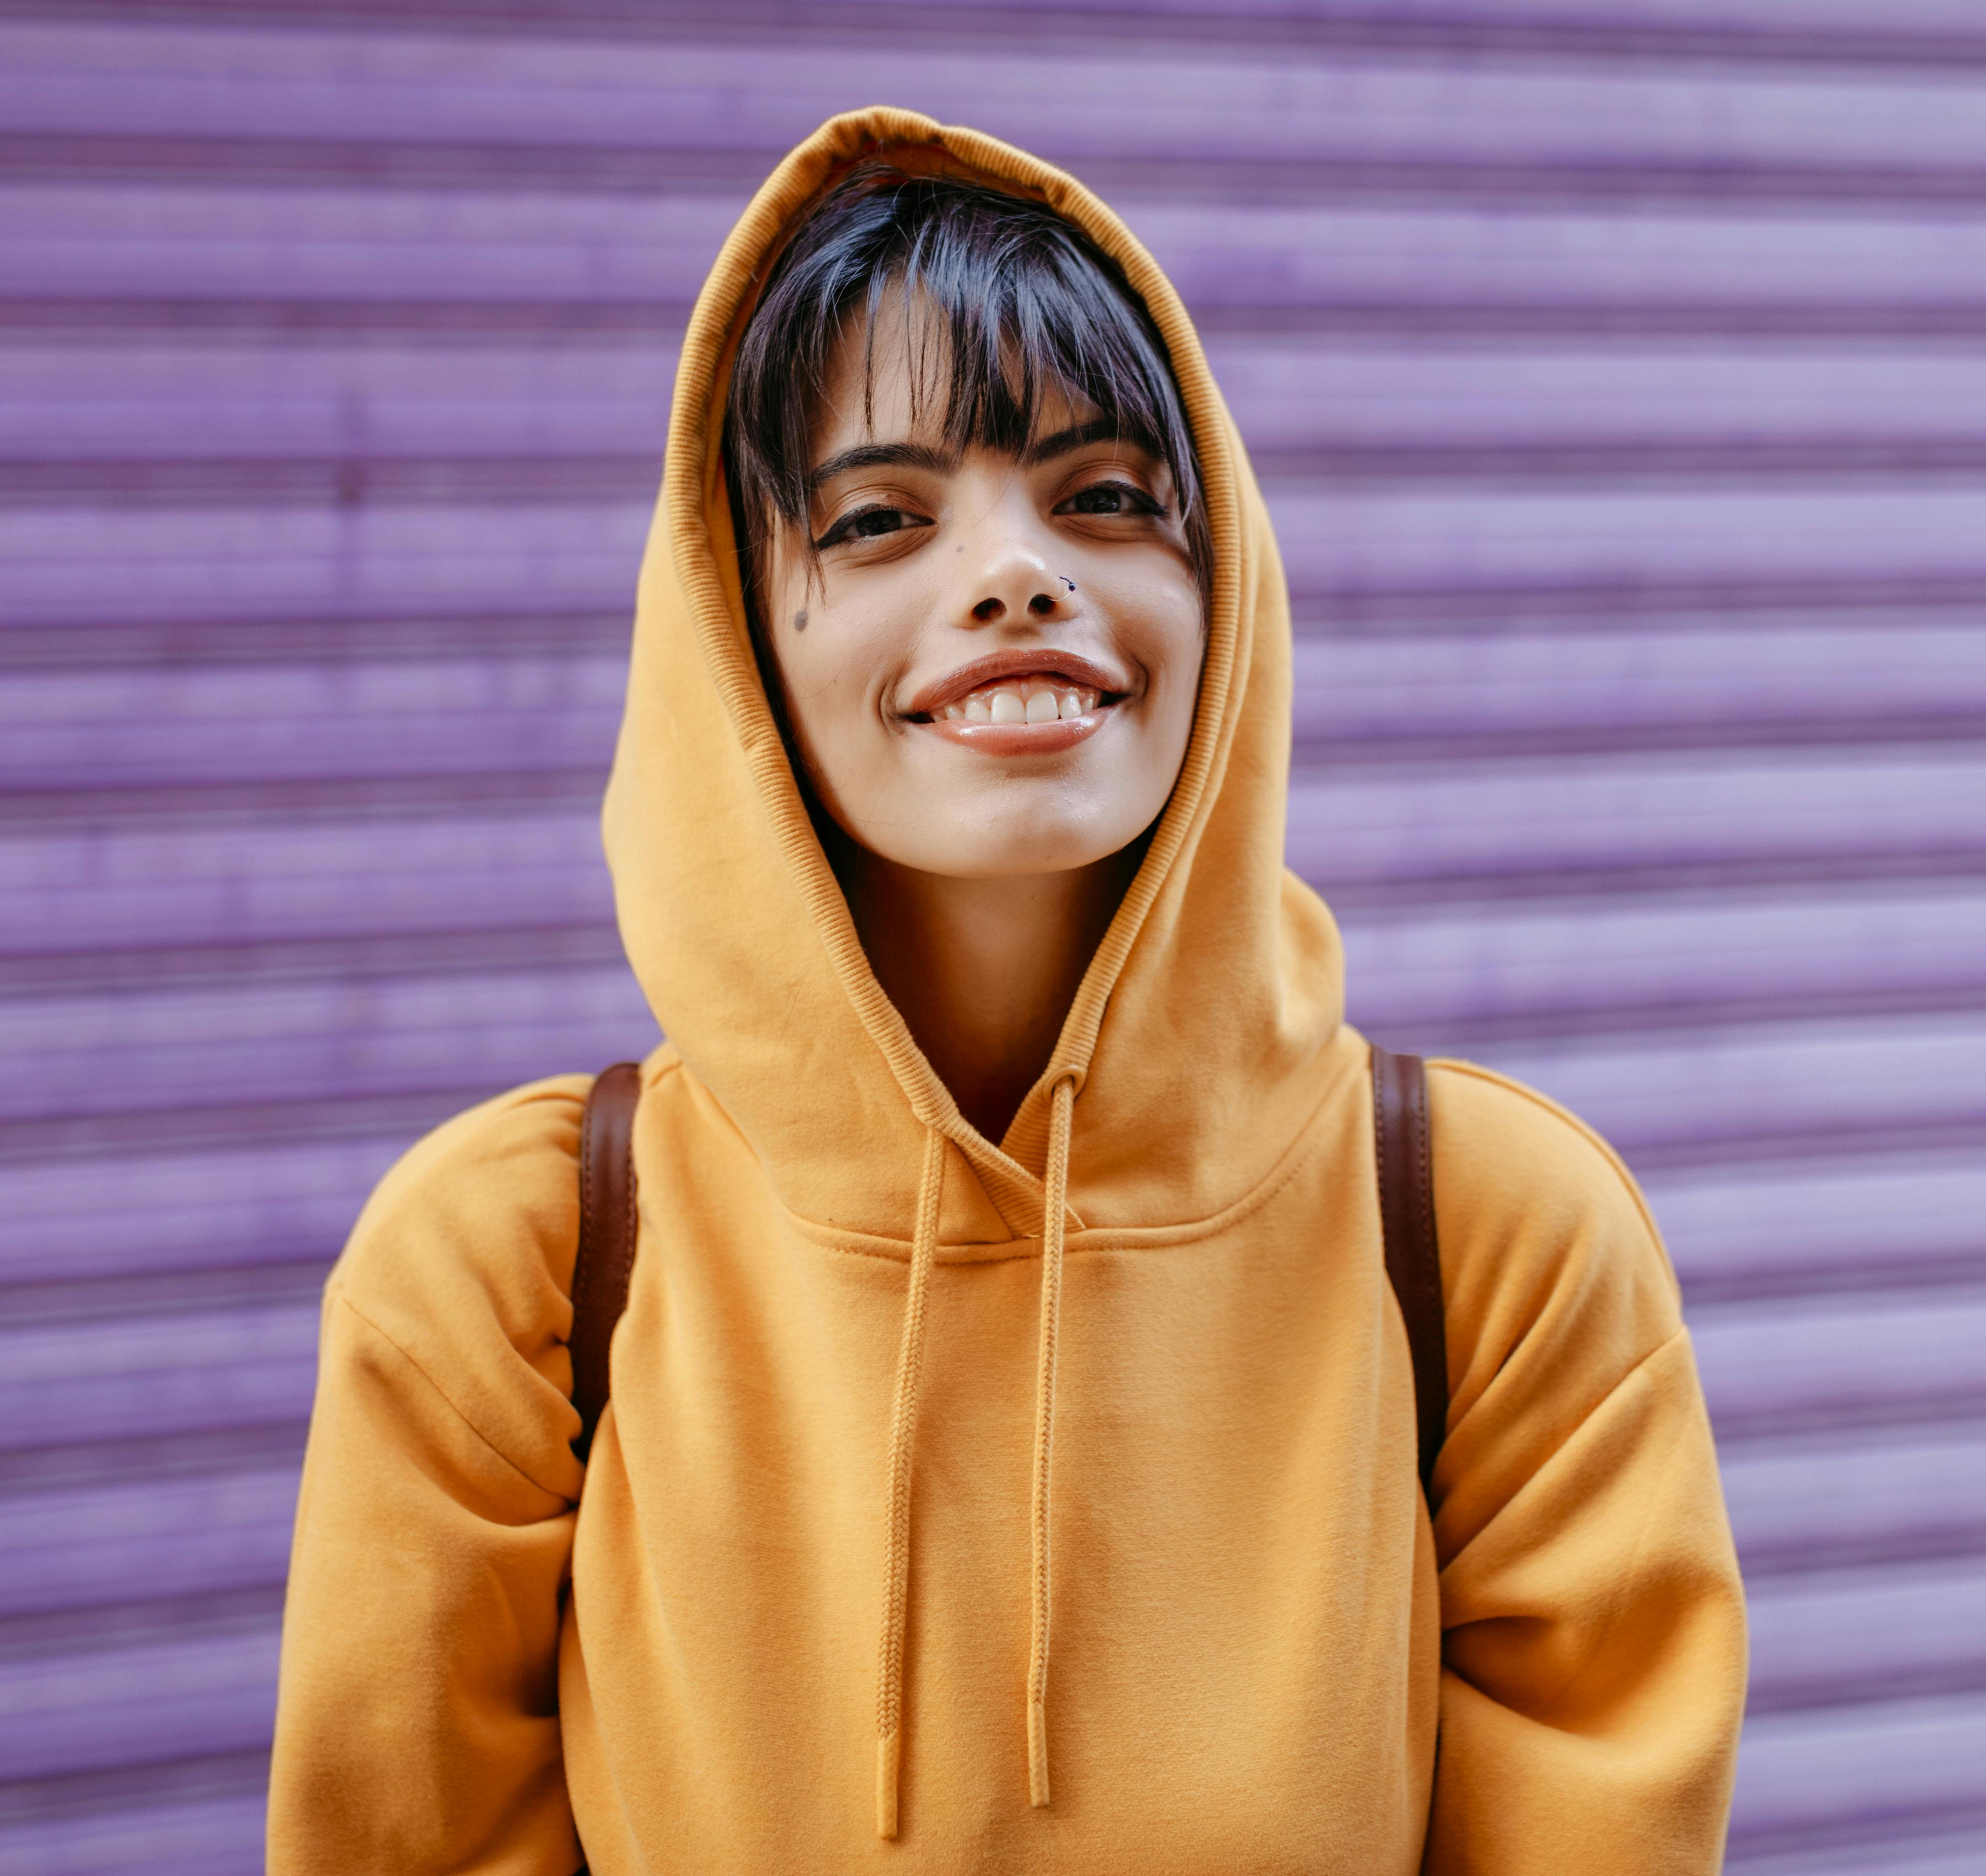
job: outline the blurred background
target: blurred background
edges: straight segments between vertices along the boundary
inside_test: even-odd
[[[1754,1603],[1755,1676],[1731,1850],[1733,1871],[1946,1876],[1986,1870],[1986,10],[1975,0],[958,0],[0,1],[0,1873],[256,1870],[286,1548],[323,1276],[371,1183],[420,1130],[508,1084],[642,1052],[655,1033],[619,955],[595,825],[682,320],[722,234],[778,154],[836,109],[897,102],[1012,138],[1071,167],[1127,215],[1197,313],[1280,526],[1301,635],[1290,851],[1345,925],[1353,1018],[1393,1046],[1470,1055],[1540,1086],[1608,1133],[1646,1184],[1686,1286]]]

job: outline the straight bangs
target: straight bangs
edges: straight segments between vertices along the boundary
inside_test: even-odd
[[[1149,314],[1114,262],[1081,231],[1043,205],[954,178],[915,176],[877,163],[860,167],[820,203],[784,250],[742,338],[732,373],[724,438],[725,466],[748,571],[757,566],[772,530],[782,521],[799,527],[810,540],[807,483],[814,423],[844,338],[859,332],[863,344],[865,416],[870,416],[877,372],[906,371],[916,420],[941,409],[944,442],[954,452],[978,447],[1018,456],[1032,436],[1043,400],[1058,393],[1113,425],[1119,436],[1167,465],[1204,599],[1210,585],[1210,551],[1193,443],[1164,346]],[[902,333],[900,355],[879,349],[879,328]],[[884,322],[884,307],[894,292],[902,296],[902,321]]]

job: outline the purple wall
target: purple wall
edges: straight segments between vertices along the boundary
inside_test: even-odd
[[[743,197],[784,147],[834,109],[884,99],[974,123],[1068,161],[1127,214],[1198,312],[1280,523],[1301,632],[1291,852],[1345,918],[1354,1016],[1392,1043],[1473,1054],[1567,1100],[1617,1141],[1645,1180],[1687,1285],[1754,1600],[1756,1681],[1732,1846],[1734,1871],[1934,1876],[1986,1862],[1986,18],[1974,0],[1236,0],[1046,6],[776,0],[709,10],[608,0],[0,4],[0,1873],[255,1870],[277,1624],[321,1276],[372,1180],[419,1130],[503,1085],[640,1050],[653,1036],[611,928],[594,822],[682,312]]]

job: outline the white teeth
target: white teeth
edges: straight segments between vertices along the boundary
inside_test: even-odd
[[[1035,725],[1079,719],[1097,710],[1101,701],[1099,693],[1092,689],[1060,687],[1052,680],[1030,676],[1014,682],[988,685],[933,712],[945,721],[1006,726]]]

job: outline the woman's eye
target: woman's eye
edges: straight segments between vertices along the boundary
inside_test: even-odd
[[[1145,493],[1125,483],[1111,482],[1093,485],[1081,490],[1061,504],[1057,512],[1088,515],[1114,515],[1134,513],[1148,514],[1160,513],[1158,505]]]
[[[818,551],[850,539],[876,539],[911,527],[930,524],[922,517],[897,507],[877,505],[858,510],[836,521],[814,544]]]

